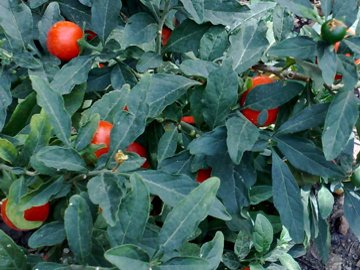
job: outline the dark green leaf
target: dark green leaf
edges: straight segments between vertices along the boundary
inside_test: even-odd
[[[234,70],[239,73],[246,71],[247,69],[256,64],[257,64],[269,44],[268,40],[266,38],[266,34],[267,28],[264,22],[262,20],[260,23],[256,20],[252,19],[241,25],[239,29],[236,34],[230,36],[230,45],[228,53],[228,57],[232,60]]]
[[[11,82],[9,77],[8,77],[6,73],[2,72],[1,71],[0,78],[0,132],[5,124],[5,122],[7,114],[7,108],[12,102],[12,96],[10,90],[11,86]]]
[[[286,39],[289,35],[293,29],[294,25],[294,17],[284,8],[279,5],[277,5],[274,10],[273,15],[273,26],[274,36],[277,41],[280,41]]]
[[[100,118],[98,114],[93,114],[86,123],[81,126],[78,132],[75,143],[75,148],[79,151],[83,150],[83,149],[89,145],[92,140],[93,137],[98,126]]]
[[[30,238],[28,243],[31,248],[36,248],[48,246],[52,246],[60,244],[64,241],[66,236],[65,233],[64,224],[58,221],[55,221],[50,223],[46,224],[32,234]]]
[[[55,132],[59,139],[65,143],[66,145],[70,145],[71,123],[70,117],[67,111],[65,110],[64,101],[61,95],[55,92],[50,86],[47,81],[41,78],[36,75],[30,75],[30,80],[31,78],[33,88],[37,93],[37,100],[39,105],[44,109],[48,116],[52,126]]]
[[[237,236],[234,247],[234,251],[237,256],[240,260],[244,259],[249,253],[251,249],[252,243],[251,241],[252,239],[250,234],[244,230],[240,230]]]
[[[306,108],[295,115],[282,124],[277,131],[278,134],[295,133],[303,131],[320,126],[324,123],[326,114],[329,108],[329,104],[326,103],[322,104],[315,104]]]
[[[256,205],[271,198],[273,196],[272,193],[272,187],[267,185],[255,185],[257,186],[253,186],[250,190],[250,201],[252,205]]]
[[[324,16],[326,17],[330,14],[332,10],[333,0],[322,0],[321,3],[321,10]]]
[[[139,175],[141,175],[143,180],[147,186],[150,192],[158,196],[167,204],[172,207],[176,206],[178,203],[198,185],[194,180],[185,175],[174,175],[168,174],[164,172],[158,171],[154,171],[146,170],[148,171],[139,172]],[[226,220],[230,220],[231,218],[222,204],[217,198],[212,207],[208,214],[219,219]]]
[[[330,215],[333,209],[334,205],[334,198],[331,192],[324,186],[322,186],[320,190],[318,192],[318,198],[317,196],[318,201],[319,211],[321,216],[324,220],[328,218]]]
[[[258,128],[248,121],[243,115],[239,113],[235,117],[230,118],[226,121],[227,133],[227,146],[229,154],[232,160],[236,164],[240,164],[243,155],[245,151],[251,150],[260,135]]]
[[[175,154],[179,137],[179,133],[177,127],[173,125],[169,125],[168,127],[165,127],[165,132],[162,136],[159,141],[157,155],[158,162],[160,163],[165,159],[169,157],[171,157]]]
[[[137,13],[129,18],[125,27],[124,32],[123,42],[125,48],[132,46],[139,45],[153,41],[156,37],[158,29],[158,26],[154,19],[148,13]]]
[[[318,15],[317,14],[310,2],[306,0],[276,0],[277,3],[286,8],[290,11],[301,17],[304,17],[310,19],[316,20]]]
[[[64,219],[65,229],[67,240],[70,248],[79,262],[86,264],[91,252],[92,242],[91,240],[93,228],[93,223],[91,213],[88,205],[85,199],[79,195],[73,195],[70,199],[69,205],[65,211]]]
[[[203,244],[201,247],[200,253],[200,257],[207,260],[210,266],[210,269],[217,269],[222,259],[222,257],[224,246],[224,236],[222,232],[218,231],[212,240]]]
[[[61,12],[67,19],[81,26],[85,23],[90,28],[91,28],[91,24],[90,22],[91,18],[90,13],[90,8],[80,4],[78,1],[68,0],[60,0],[58,1],[60,6]]]
[[[183,269],[190,270],[207,270],[209,269],[209,265],[207,261],[205,259],[196,257],[176,257],[164,263],[159,266],[156,266],[151,269],[156,270],[179,270]]]
[[[174,52],[183,53],[191,51],[197,55],[199,49],[200,41],[205,32],[209,29],[209,25],[205,24],[199,25],[189,20],[186,20],[178,27],[173,31],[167,44],[164,50],[167,52]]]
[[[219,126],[224,124],[225,120],[231,109],[237,102],[238,90],[238,81],[237,74],[233,70],[227,63],[223,63],[223,66],[211,72],[210,73],[208,78],[206,87],[204,92],[203,101],[203,112],[204,118],[207,124],[212,128]]]
[[[212,61],[222,56],[229,45],[228,34],[224,27],[218,26],[213,26],[204,34],[200,41],[200,46],[199,51],[201,59]]]
[[[118,24],[118,17],[122,6],[122,2],[117,0],[93,0],[93,4],[91,10],[91,22],[93,31],[98,35],[103,42],[105,42],[110,33]]]
[[[299,36],[297,37],[289,38],[277,43],[269,49],[268,53],[273,56],[282,57],[292,57],[300,59],[309,59],[311,60],[315,58],[316,49],[318,44],[312,39],[308,37],[304,36]]]
[[[33,21],[31,11],[29,7],[24,3],[11,0],[3,0],[0,4],[0,25],[6,35],[8,41],[13,50],[27,50],[27,44],[32,43],[33,35]]]
[[[332,160],[336,158],[341,152],[344,148],[349,138],[357,120],[359,116],[358,105],[352,89],[342,89],[335,97],[330,105],[325,121],[324,130],[322,136],[322,142],[325,156],[327,160]]]
[[[108,233],[111,238],[112,245],[119,245],[127,243],[134,241],[140,241],[144,233],[147,221],[149,217],[150,209],[150,195],[148,190],[141,177],[136,174],[132,174],[130,178],[131,186],[131,190],[120,204],[120,207],[117,213],[117,220],[114,226],[108,227]]]
[[[208,155],[215,155],[226,152],[227,148],[226,141],[226,132],[227,132],[225,127],[218,127],[213,130],[192,141],[188,146],[188,148],[191,154],[195,155],[201,155],[199,154]]]
[[[137,71],[141,72],[145,72],[149,69],[151,69],[159,67],[163,62],[163,61],[160,55],[153,52],[147,52],[143,54],[139,60],[136,66]]]
[[[246,97],[245,106],[255,110],[265,110],[275,108],[289,101],[300,93],[304,88],[303,84],[293,81],[279,81],[274,83],[256,86],[252,91],[250,91]]]
[[[95,177],[94,177],[87,183],[87,187],[89,195],[90,200],[95,204],[99,205],[102,210],[102,214],[106,221],[108,225],[114,226],[117,220],[117,215],[120,207],[120,203],[124,196],[124,189],[123,185],[115,175],[109,174],[101,174]]]
[[[150,270],[150,262],[149,264],[150,259],[148,254],[144,250],[137,246],[128,244],[129,245],[122,245],[111,249],[106,251],[104,257],[110,262],[116,266],[120,269],[129,269],[146,270]]]
[[[323,263],[327,262],[329,258],[330,253],[331,239],[330,230],[329,225],[327,221],[320,218],[318,222],[319,226],[319,231],[318,236],[315,240],[316,247],[318,248]]]
[[[354,23],[357,18],[357,14],[359,9],[358,1],[356,0],[349,0],[343,1],[339,0],[335,0],[333,3],[333,10],[332,8],[333,13],[333,17],[337,19],[342,21],[349,27]]]
[[[322,74],[324,81],[327,85],[332,85],[336,74],[337,60],[336,54],[332,46],[325,45],[321,43],[320,43],[317,49],[317,52],[319,64],[318,64],[322,72]]]
[[[21,270],[28,269],[27,261],[26,256],[22,249],[16,245],[12,239],[6,234],[1,229],[0,231],[0,268],[6,270],[4,269],[13,270]]]
[[[63,66],[60,71],[56,73],[53,80],[49,86],[56,91],[59,95],[69,94],[75,86],[83,83],[87,81],[89,71],[91,67],[93,61],[93,57],[89,56],[78,56]]]
[[[70,148],[63,147],[57,146],[48,146],[44,147],[31,157],[31,163],[33,167],[41,172],[41,168],[38,168],[37,163],[41,163],[48,168],[55,169],[58,171],[62,170],[66,171],[83,172],[87,172],[86,164],[79,154],[74,150]]]
[[[216,70],[218,66],[217,65],[213,63],[208,61],[198,60],[187,59],[181,63],[180,68],[183,73],[188,76],[193,76],[205,78],[208,78],[209,74],[210,73],[215,70]]]
[[[272,156],[272,184],[273,198],[274,204],[280,215],[281,220],[283,224],[289,231],[290,235],[295,242],[299,243],[303,241],[304,237],[304,221],[303,206],[301,198],[300,190],[295,179],[290,170],[284,161],[273,151]]]
[[[159,235],[160,246],[163,251],[171,251],[180,247],[195,231],[201,221],[205,219],[216,197],[216,194],[220,184],[219,178],[210,178],[196,188],[175,206],[167,216]]]
[[[191,0],[193,1],[187,0],[180,0],[182,3],[185,9],[192,17],[197,24],[201,24],[203,22],[204,18],[204,0]]]
[[[349,223],[351,229],[354,234],[359,238],[360,238],[360,229],[359,225],[360,219],[360,197],[358,193],[354,191],[346,189],[345,190],[344,209],[344,213],[345,217]]]
[[[316,147],[312,142],[305,139],[288,135],[274,137],[278,146],[281,151],[290,162],[293,166],[300,170],[307,172],[311,174],[326,177],[343,176],[343,172],[341,170],[338,166],[331,162],[326,160],[321,150]]]

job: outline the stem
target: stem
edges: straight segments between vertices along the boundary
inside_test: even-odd
[[[79,180],[84,180],[88,178],[89,177],[98,175],[104,173],[117,174],[115,175],[129,176],[129,174],[125,173],[117,172],[112,170],[104,169],[103,170],[99,170],[91,171],[86,174],[84,174],[78,175],[71,179],[69,179],[73,182],[75,182]]]
[[[302,74],[289,70],[285,70],[282,68],[278,68],[270,66],[262,65],[256,65],[252,67],[253,69],[272,73],[282,78],[284,78],[294,80],[298,80],[308,82],[310,81],[310,78]]]
[[[38,175],[38,173],[33,171],[29,171],[23,168],[20,168],[8,166],[4,164],[0,164],[0,170],[4,170],[12,172],[12,171],[17,170],[23,171],[24,174],[30,176],[34,176]]]
[[[170,0],[167,0],[165,4],[165,6],[161,16],[159,20],[159,26],[157,34],[158,34],[157,38],[156,51],[159,55],[161,55],[162,43],[162,30],[164,26],[166,18],[170,8]]]
[[[181,121],[180,124],[179,128],[189,134],[190,136],[195,137],[198,135],[202,135],[202,131],[198,129],[192,125],[189,124],[185,122]]]

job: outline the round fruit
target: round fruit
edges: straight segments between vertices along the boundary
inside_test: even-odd
[[[250,121],[255,125],[258,126],[267,126],[271,124],[275,123],[279,109],[277,108],[267,110],[267,118],[265,122],[259,124],[258,118],[259,118],[261,111],[252,110],[252,109],[247,108],[242,110],[241,109],[242,114]],[[273,79],[267,76],[257,76],[251,79],[251,86],[247,91],[243,93],[240,99],[240,106],[244,106],[246,99],[247,94],[257,86],[260,85],[266,84],[273,83]]]
[[[352,175],[351,178],[351,182],[354,186],[359,187],[360,187],[360,166],[358,167],[354,170]]]
[[[80,51],[80,48],[77,41],[83,37],[83,32],[81,28],[76,24],[72,22],[66,21],[61,21],[54,24],[49,30],[47,34],[47,39],[46,43],[48,51],[53,55],[60,59],[64,61],[68,61],[75,57],[79,55]]]
[[[165,26],[164,26],[162,30],[162,45],[165,46],[166,46],[167,43],[169,39],[172,32],[171,29]]]
[[[197,172],[196,181],[200,183],[204,182],[206,180],[211,177],[212,170],[211,168],[207,168],[205,169],[201,169]]]
[[[4,222],[8,227],[12,229],[21,231],[35,228],[40,226],[42,222],[46,221],[49,215],[50,207],[49,203],[45,203],[44,205],[31,207],[22,212],[22,217],[20,218],[18,217],[12,221],[7,212],[8,199],[6,199],[2,202],[1,209],[1,216]],[[16,213],[11,212],[12,215]],[[24,224],[24,227],[20,226]],[[30,226],[33,225],[33,227]]]
[[[140,144],[136,142],[132,142],[127,148],[126,151],[128,152],[132,152],[138,154],[138,155],[147,159],[147,152],[145,148]],[[146,160],[142,166],[142,168],[149,168],[150,166],[149,162]]]
[[[10,228],[14,230],[21,230],[19,229],[11,222],[6,213],[6,208],[8,200],[9,199],[6,199],[2,201],[1,208],[1,217],[4,223]]]
[[[347,32],[347,27],[344,23],[340,21],[335,19],[331,19],[322,24],[321,29],[321,36],[324,41],[331,44],[335,44],[336,42],[340,41],[346,36]]]
[[[195,124],[195,120],[193,116],[185,116],[181,118],[181,121],[186,122],[184,123],[193,124],[191,125]]]
[[[113,126],[110,122],[100,120],[98,126],[98,127],[92,139],[91,143],[97,145],[101,145],[101,144],[105,145],[103,148],[99,149],[95,152],[96,157],[98,158],[102,155],[107,153],[109,151],[110,143],[110,138],[111,130]]]
[[[48,218],[50,210],[50,206],[49,203],[46,203],[46,204],[38,206],[31,207],[31,208],[24,211],[24,218],[28,221],[39,221],[44,222]]]

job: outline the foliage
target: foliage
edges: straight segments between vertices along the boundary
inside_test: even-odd
[[[312,242],[316,244],[324,261],[328,258],[330,240],[328,219],[334,202],[334,190],[344,189],[344,212],[354,233],[359,237],[360,192],[349,180],[359,161],[353,159],[355,128],[360,129],[358,89],[358,71],[354,60],[360,57],[360,38],[356,35],[346,35],[336,49],[321,37],[321,25],[332,17],[359,32],[356,22],[359,7],[357,0],[321,1],[321,7],[316,8],[307,0],[234,1],[222,0],[57,0],[1,0],[0,8],[0,197],[9,199],[18,216],[27,209],[50,202],[51,212],[46,222],[37,223],[28,242],[30,249],[18,247],[4,232],[0,231],[0,269],[184,269],[188,270],[233,269],[301,269],[294,258],[303,255]],[[73,21],[86,33],[78,42],[81,54],[63,63],[47,51],[47,33],[53,24],[63,20]],[[258,111],[258,123],[265,123],[271,108],[279,108],[275,124],[258,128],[241,113],[245,108]],[[109,145],[91,143],[100,120],[112,123]],[[259,75],[270,76],[275,82],[257,86],[247,93],[246,101],[240,102],[241,95],[250,87],[251,78]],[[211,177],[200,184],[195,180],[199,170],[211,171]],[[147,156],[127,149],[134,141],[147,150]],[[180,120],[185,116],[194,116],[195,123]],[[300,20],[307,22],[303,25],[293,24]]]

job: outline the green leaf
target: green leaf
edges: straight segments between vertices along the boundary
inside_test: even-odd
[[[51,26],[57,22],[60,21],[64,20],[64,19],[61,15],[59,3],[55,2],[50,2],[46,8],[45,12],[44,12],[42,17],[39,21],[37,25],[39,30],[39,39],[43,48],[46,48],[47,33]],[[31,0],[30,2],[30,7],[31,5]],[[46,1],[48,0],[43,0],[44,1],[48,2]]]
[[[114,90],[102,96],[102,98],[98,100],[87,110],[86,110],[84,114],[89,117],[93,114],[99,114],[101,120],[112,122],[115,114],[122,110],[126,104],[128,95],[130,91],[129,85],[125,85],[119,90]]]
[[[294,17],[284,8],[279,5],[277,5],[274,10],[273,15],[273,28],[274,36],[277,41],[285,40],[289,35],[293,29],[294,25]]]
[[[11,87],[11,83],[10,79],[7,75],[6,73],[2,72],[0,74],[0,131],[1,131],[5,124],[5,122],[7,114],[7,108],[12,102],[12,96],[10,91]]]
[[[299,265],[291,255],[284,252],[283,251],[279,257],[279,260],[284,267],[289,270],[301,270],[301,269]]]
[[[243,115],[239,113],[235,116],[230,118],[226,121],[227,133],[227,146],[229,154],[232,160],[236,164],[240,164],[242,158],[245,151],[251,150],[260,135],[258,128],[248,121]]]
[[[207,261],[201,258],[195,257],[177,257],[169,260],[159,266],[152,267],[153,270],[180,270],[184,269],[189,270],[207,270],[209,269],[209,265]]]
[[[76,150],[80,151],[87,147],[90,143],[98,127],[100,118],[98,114],[93,114],[88,120],[87,122],[82,125],[81,126],[78,132],[78,134],[76,138],[75,145],[74,145]]]
[[[91,23],[93,31],[99,36],[104,44],[111,31],[118,25],[118,18],[120,11],[122,7],[122,2],[115,0],[92,0],[91,17]]]
[[[158,26],[153,17],[146,13],[139,12],[133,15],[129,18],[125,27],[124,32],[123,42],[125,48],[132,46],[140,45],[154,40],[156,37],[158,29]]]
[[[347,89],[342,89],[335,97],[330,105],[328,112],[326,116],[324,128],[322,136],[322,144],[324,149],[324,153],[327,160],[332,160],[336,158],[341,152],[344,148],[350,137],[352,131],[359,116],[358,103],[354,95],[353,90]]]
[[[18,154],[16,147],[9,141],[5,139],[0,138],[0,159],[1,159],[8,162],[12,164],[13,163],[15,162]]]
[[[84,101],[85,93],[87,86],[85,83],[84,84],[78,85],[73,88],[72,92],[64,96],[65,107],[68,113],[72,116],[82,107]]]
[[[331,192],[324,186],[322,186],[320,190],[318,192],[318,202],[320,214],[323,219],[325,219],[329,217],[333,209],[334,203],[334,198]]]
[[[104,174],[104,173],[92,178],[91,178],[87,184],[87,187],[90,200],[95,204],[99,205],[102,210],[102,214],[106,221],[108,225],[114,226],[117,220],[117,214],[119,210],[120,203],[124,196],[125,189],[119,178],[112,174]]]
[[[193,155],[205,155],[209,156],[221,154],[227,151],[226,138],[226,132],[227,132],[225,127],[217,127],[211,131],[204,134],[200,137],[192,141],[188,146],[189,151]]]
[[[182,3],[185,9],[192,17],[197,24],[201,24],[203,22],[204,18],[204,0],[191,0],[193,1],[187,0],[181,0]]]
[[[194,76],[204,78],[208,78],[208,77],[210,73],[218,68],[218,65],[208,61],[198,60],[187,59],[181,63],[180,68],[183,73],[188,76]]]
[[[37,94],[37,100],[39,105],[44,109],[48,116],[51,124],[55,132],[59,139],[67,145],[70,145],[71,123],[70,117],[68,113],[65,109],[64,102],[62,96],[55,92],[50,86],[47,81],[41,78],[36,75],[30,75],[31,82],[33,87]]]
[[[352,0],[340,1],[338,0],[333,2],[333,10],[332,8],[333,13],[333,17],[337,19],[342,21],[349,27],[354,23],[357,18],[356,14],[358,13],[359,9],[358,3],[356,0]]]
[[[147,71],[147,70],[156,68],[163,64],[163,61],[160,55],[153,52],[147,52],[143,54],[136,65],[136,67],[137,71],[142,72],[142,73]]]
[[[175,154],[179,137],[179,133],[177,127],[173,125],[168,125],[170,126],[165,127],[165,131],[163,135],[161,137],[159,141],[157,155],[158,162],[160,163],[165,159],[169,157],[171,157]]]
[[[240,260],[244,259],[250,252],[252,244],[251,239],[252,241],[251,235],[247,232],[244,230],[240,230],[236,238],[235,244],[234,247],[234,251],[236,255],[239,259]]]
[[[21,158],[25,165],[29,162],[31,156],[45,146],[48,145],[50,139],[52,135],[52,128],[48,118],[46,114],[43,111],[41,114],[37,114],[32,116],[30,124],[30,132],[25,142],[24,147],[21,153]]]
[[[30,208],[34,206],[38,206],[43,205],[48,202],[54,197],[55,197],[68,186],[69,188],[69,184],[65,182],[64,178],[62,176],[55,180],[49,180],[39,185],[22,196],[20,201],[18,204],[18,208],[21,210],[25,210]]]
[[[256,185],[258,186],[253,186],[250,190],[250,201],[251,205],[256,205],[271,198],[272,196],[272,187],[267,185]]]
[[[164,172],[147,170],[139,173],[142,177],[142,179],[149,189],[150,193],[159,196],[164,203],[172,207],[176,206],[178,203],[198,185],[194,180],[185,175],[172,175]],[[231,216],[227,212],[225,208],[221,202],[217,198],[210,209],[208,214],[222,220],[230,220]]]
[[[317,237],[314,241],[322,259],[323,264],[324,263],[328,262],[329,256],[330,255],[331,239],[330,228],[328,223],[327,220],[322,220],[324,219],[319,218],[318,222],[319,232]]]
[[[61,70],[56,73],[50,85],[50,87],[56,91],[59,95],[69,94],[73,89],[75,85],[81,84],[87,81],[89,72],[93,62],[94,57],[90,56],[78,56],[73,59],[69,62],[62,66]]]
[[[27,97],[18,104],[8,120],[3,130],[3,133],[13,136],[22,130],[28,123],[33,114],[37,112],[37,111],[41,109],[37,106],[36,99],[36,94],[37,93],[33,92],[26,96]],[[0,101],[1,99],[1,85],[0,88]],[[0,108],[4,108],[5,111],[7,105]],[[2,115],[6,117],[6,114]],[[4,104],[7,102],[3,102]],[[1,82],[1,77],[0,80]]]
[[[304,36],[298,36],[296,37],[290,38],[274,44],[268,51],[269,55],[273,56],[282,57],[293,57],[299,59],[314,59],[317,47],[317,43],[312,39],[308,37]]]
[[[124,199],[121,203],[119,209],[117,213],[117,220],[114,226],[108,227],[108,233],[111,238],[112,245],[119,245],[127,243],[134,241],[139,241],[142,239],[150,212],[150,195],[148,190],[141,177],[136,174],[132,174],[130,178],[131,186],[131,190]]]
[[[329,107],[329,103],[325,103],[321,104],[315,104],[307,107],[303,110],[297,113],[281,125],[277,131],[277,134],[290,134],[299,132],[307,130],[313,128],[317,127],[323,124],[325,120],[325,117]],[[313,116],[316,115],[316,117]]]
[[[274,150],[272,153],[272,186],[273,198],[274,204],[280,215],[281,220],[283,224],[288,230],[293,240],[298,243],[302,242],[304,238],[304,221],[303,206],[301,198],[300,190],[295,179],[290,170],[284,161],[283,162]]]
[[[212,128],[224,124],[225,120],[231,109],[235,105],[237,101],[238,91],[238,80],[237,75],[227,63],[223,63],[223,65],[210,73],[208,78],[206,87],[204,92],[203,101],[203,112],[204,118],[207,124]]]
[[[318,148],[310,141],[306,139],[300,137],[296,137],[289,135],[282,136],[273,137],[277,143],[277,145],[281,151],[293,166],[300,170],[307,172],[314,175],[318,175],[324,177],[342,177],[343,173],[340,167],[331,162],[326,160],[322,151]]]
[[[326,18],[331,13],[332,9],[333,1],[331,0],[322,0],[321,5],[321,10],[323,14],[325,17]]]
[[[202,220],[205,219],[208,214],[210,208],[215,200],[217,191],[221,182],[216,178],[210,178],[192,191],[172,209],[165,219],[164,224],[159,234],[159,241],[161,249],[166,252],[174,250],[180,247],[195,231]]]
[[[92,20],[90,19],[95,19],[95,17],[90,15],[90,9],[87,7],[81,4],[77,1],[69,0],[60,0],[58,1],[60,6],[61,12],[65,18],[81,26],[85,23],[87,25],[91,25],[90,21]],[[102,9],[97,9],[100,10]]]
[[[0,2],[0,25],[4,32],[10,45],[13,50],[20,50],[22,51],[27,49],[27,44],[31,44],[33,39],[33,21],[31,11],[29,7],[24,3],[11,0],[5,0]]]
[[[264,52],[269,44],[268,40],[266,38],[267,27],[263,21],[259,22],[256,20],[252,19],[241,25],[240,29],[235,34],[230,36],[230,45],[228,53],[228,57],[232,60],[234,69],[237,73],[241,73],[245,71],[252,66],[258,63]]]
[[[129,269],[146,270],[150,270],[150,262],[149,264],[150,259],[148,254],[144,250],[137,246],[128,244],[129,245],[122,245],[111,249],[106,251],[104,255],[106,259],[120,269]]]
[[[74,254],[77,260],[81,263],[86,264],[91,252],[92,242],[91,238],[93,229],[93,223],[91,214],[90,209],[85,199],[79,195],[73,195],[70,199],[69,204],[65,211],[64,220],[66,236],[69,246],[71,250]]]
[[[317,50],[318,60],[318,64],[322,72],[322,74],[324,81],[327,85],[331,85],[333,84],[336,73],[337,63],[337,57],[333,47],[326,44],[324,45],[320,43],[318,46]]]
[[[273,228],[271,224],[267,218],[261,214],[257,214],[254,226],[254,231],[252,237],[255,249],[260,253],[264,254],[265,253],[269,250],[273,240]]]
[[[263,110],[272,109],[284,104],[289,101],[300,93],[304,89],[304,85],[300,83],[293,81],[279,81],[273,83],[262,85],[257,86],[247,94],[245,103],[243,107],[250,108],[256,110]]]
[[[12,239],[6,234],[1,229],[0,232],[0,268],[2,269],[13,270],[21,270],[28,269],[27,261],[26,256],[22,249],[16,245]]]
[[[224,248],[224,236],[222,232],[218,231],[212,240],[203,244],[201,247],[200,253],[200,257],[206,260],[209,264],[210,265],[208,269],[217,269],[219,265],[222,260],[222,256]]]
[[[32,248],[36,248],[50,246],[54,246],[60,244],[64,241],[66,236],[63,222],[55,221],[50,223],[46,224],[33,233],[29,239],[28,245]]]
[[[317,13],[314,9],[310,2],[306,0],[276,0],[276,2],[296,15],[310,19],[311,19],[316,21],[317,17]]]
[[[186,20],[173,31],[167,44],[163,51],[168,52],[172,52],[183,53],[191,51],[197,55],[199,48],[201,39],[204,34],[209,28],[209,24],[203,24],[199,25],[190,20]]]
[[[31,163],[33,167],[41,172],[41,168],[38,168],[37,164],[40,163],[48,168],[55,169],[58,171],[62,170],[66,171],[83,172],[87,172],[86,164],[80,155],[74,149],[70,148],[63,147],[57,146],[48,146],[44,147],[31,157]]]
[[[358,193],[354,191],[347,189],[345,189],[344,208],[344,215],[349,224],[352,231],[359,239],[360,237],[360,227],[358,226],[360,221],[360,197]]]
[[[229,45],[228,34],[225,28],[220,26],[213,26],[204,34],[200,41],[199,54],[200,52],[200,58],[204,60],[212,61],[222,56],[223,56],[224,52],[228,47]]]
[[[222,260],[224,265],[228,268],[232,270],[238,270],[241,266],[241,265],[238,258],[234,252],[227,251],[225,252],[224,252]]]

